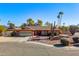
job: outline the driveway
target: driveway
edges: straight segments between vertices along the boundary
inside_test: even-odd
[[[60,47],[62,48],[57,48],[49,47],[37,44],[28,43],[24,43],[12,42],[3,42],[1,43],[0,41],[0,55],[3,56],[67,56],[72,55],[70,56],[74,55],[72,56],[77,55],[79,56],[79,47],[78,49],[74,48],[75,49],[71,48],[65,48],[67,47],[64,48]]]
[[[21,42],[26,41],[31,38],[29,37],[2,37],[4,36],[0,37],[0,42]]]
[[[28,43],[23,41],[23,42],[16,42],[16,41],[7,41],[6,37],[4,40],[2,39],[3,37],[0,38],[0,40],[1,42],[0,42],[0,54],[1,56],[79,56],[79,45],[77,45],[77,47],[64,47],[64,46],[62,46],[61,47],[60,46],[58,47],[58,46],[54,46],[53,44],[52,47],[49,46],[45,46],[44,44],[40,45],[40,44]],[[16,40],[16,39],[19,40],[19,38],[18,39],[17,38],[14,38],[14,40]],[[25,39],[25,38],[20,38],[20,41],[21,39]],[[11,40],[13,40],[13,38]],[[10,39],[7,39],[10,40]],[[6,40],[6,41],[5,40]],[[5,42],[4,42],[5,41]]]

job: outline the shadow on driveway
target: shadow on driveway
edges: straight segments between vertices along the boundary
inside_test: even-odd
[[[79,47],[79,43],[76,43],[72,46]]]
[[[66,47],[62,44],[54,44],[55,47]]]

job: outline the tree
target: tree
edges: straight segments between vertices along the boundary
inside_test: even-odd
[[[64,32],[62,33],[67,33],[65,32],[69,31],[69,26],[61,26],[60,29]]]
[[[23,29],[25,29],[27,25],[25,24],[27,23],[23,23],[20,27]]]
[[[73,36],[74,32],[75,34],[75,31],[79,29],[79,27],[74,25],[70,25],[69,30]]]
[[[9,29],[14,29],[15,28],[15,24],[14,24],[9,21],[8,20]]]
[[[38,23],[35,23],[34,26],[38,26]]]
[[[27,24],[30,26],[34,26],[34,19],[33,21],[30,17],[27,21]]]
[[[76,25],[79,27],[79,24]]]
[[[42,20],[38,19],[38,22],[37,22],[39,26],[42,26],[43,24]]]
[[[3,35],[6,30],[5,26],[1,25],[0,26],[0,36]]]
[[[62,26],[61,25],[61,23],[62,17],[64,13],[61,11],[60,11],[57,17],[58,19],[58,27]]]
[[[59,14],[62,18],[62,15],[65,14],[61,11],[60,10]]]
[[[0,32],[2,32],[6,31],[6,28],[2,25],[0,25]]]
[[[47,21],[45,24],[47,26],[51,26],[51,23]]]

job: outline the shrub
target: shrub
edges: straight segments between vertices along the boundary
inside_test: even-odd
[[[64,46],[68,46],[69,45],[69,41],[67,40],[65,39],[67,38],[62,38],[61,40],[61,44],[66,45]]]
[[[13,31],[11,34],[11,36],[15,36],[15,37],[19,36],[18,33],[19,32]]]
[[[4,26],[0,25],[0,32],[6,31],[6,28]]]
[[[6,28],[2,25],[0,25],[0,36],[4,35],[1,33],[6,31]]]
[[[74,37],[73,39],[74,43],[79,43],[79,38],[78,37]]]

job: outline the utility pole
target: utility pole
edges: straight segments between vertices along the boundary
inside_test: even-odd
[[[51,22],[51,35],[49,37],[50,40],[54,35],[55,26],[55,22],[54,20],[54,25],[53,27]]]
[[[55,28],[55,22],[56,24],[55,20],[52,27],[52,23],[51,26],[51,36],[54,32]]]

